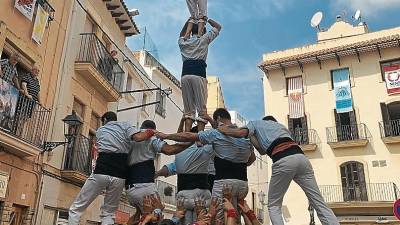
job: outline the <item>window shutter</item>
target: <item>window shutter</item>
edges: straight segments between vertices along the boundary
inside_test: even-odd
[[[350,122],[351,133],[353,140],[355,140],[359,139],[359,134],[358,130],[359,132],[356,116],[354,108],[353,111],[349,112]]]
[[[340,115],[338,114],[336,109],[334,109],[335,121],[336,126],[336,130],[337,140],[340,141],[343,139],[342,134],[342,126],[340,118]]]
[[[382,116],[383,124],[382,123],[384,130],[385,134],[384,136],[386,137],[391,136],[391,125],[389,111],[387,105],[384,103],[380,103],[381,111]]]
[[[294,119],[290,118],[289,114],[288,116],[288,128],[292,135],[293,137],[294,135]]]
[[[307,121],[307,117],[305,114],[304,117],[301,118],[302,130],[302,140],[303,138],[302,142],[306,143],[304,144],[309,144],[309,136]]]

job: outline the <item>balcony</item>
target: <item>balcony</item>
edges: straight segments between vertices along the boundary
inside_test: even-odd
[[[337,216],[344,215],[350,215],[356,213],[359,215],[377,215],[375,214],[384,215],[392,215],[392,210],[393,202],[397,200],[400,196],[399,188],[393,183],[369,183],[364,185],[355,185],[347,187],[343,187],[342,185],[324,185],[319,187],[322,195],[329,206],[333,210]]]
[[[166,182],[160,180],[156,180],[156,182],[157,190],[161,198],[161,199],[165,206],[165,209],[168,213],[172,213],[172,215],[175,211],[176,205],[176,198],[177,188],[176,186]]]
[[[380,131],[381,137],[384,143],[389,144],[393,144],[400,143],[400,120],[391,120],[387,121],[383,121],[379,122]]]
[[[330,145],[332,149],[339,149],[357,147],[364,147],[368,144],[370,135],[368,129],[365,124],[357,124],[353,125],[338,125],[340,126],[326,128],[327,136],[327,141],[329,145]]]
[[[80,49],[75,64],[75,71],[83,77],[88,82],[100,93],[104,96],[107,101],[112,102],[116,102],[120,97],[119,93],[122,89],[122,83],[124,72],[120,65],[118,63],[111,55],[101,41],[97,38],[95,34],[90,33],[80,34]]]
[[[14,115],[12,115],[11,109],[12,105],[9,109],[11,111],[7,114],[7,106],[0,114],[0,128],[1,144],[4,145],[6,150],[18,156],[23,157],[36,156],[43,151],[43,144],[47,135],[50,118],[50,110],[47,109],[38,104],[34,101],[24,96],[20,96],[17,103]]]
[[[319,138],[317,133],[316,130],[310,129],[296,128],[292,134],[294,141],[298,143],[304,152],[311,151],[315,151],[319,142]]]
[[[66,155],[64,164],[64,168],[61,172],[61,176],[66,179],[70,180],[79,184],[83,185],[85,181],[92,172],[92,144],[90,140],[86,137],[81,135],[79,135],[73,139],[71,143],[66,150]]]

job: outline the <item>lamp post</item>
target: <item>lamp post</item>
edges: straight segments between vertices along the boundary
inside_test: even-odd
[[[73,139],[75,138],[79,131],[80,127],[83,123],[81,119],[77,116],[75,111],[73,110],[71,115],[67,115],[62,121],[64,122],[64,135],[67,141],[59,142],[44,142],[43,147],[44,151],[50,151],[54,150],[58,146],[67,144],[70,145],[73,143]]]

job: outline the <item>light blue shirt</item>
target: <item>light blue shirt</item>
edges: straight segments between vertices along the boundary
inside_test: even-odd
[[[140,142],[131,141],[130,154],[129,152],[128,162],[129,166],[142,162],[149,160],[153,160],[155,159],[157,154],[161,153],[162,147],[167,143],[153,136],[150,139]]]
[[[258,151],[263,155],[267,154],[267,150],[276,139],[285,137],[292,138],[291,135],[290,131],[283,125],[277,122],[272,121],[258,120],[256,121],[251,121],[243,128],[247,128],[249,132],[248,136],[255,136],[259,143],[262,149]]]
[[[214,128],[209,130],[205,130],[198,133],[199,140],[204,144],[208,144],[212,145],[215,152],[215,156],[235,163],[247,163],[253,151],[253,147],[248,139],[242,138],[236,138],[224,135]]]
[[[132,140],[132,135],[140,132],[140,130],[126,122],[111,121],[100,127],[96,132],[96,138],[97,142],[98,152],[113,153],[121,153],[128,154],[130,149],[130,143]]]
[[[186,40],[185,41],[183,37],[180,37],[178,43],[180,48],[183,61],[190,60],[202,60],[206,61],[208,53],[208,47],[211,42],[219,35],[219,30],[215,28],[211,28],[213,29],[208,32],[200,37],[195,36],[190,38],[191,39]]]
[[[175,162],[165,165],[168,169],[169,173],[168,175],[183,174],[209,174],[209,166],[214,157],[214,153],[213,149],[211,145],[205,145],[201,147],[198,147],[197,144],[193,144],[193,145],[186,149],[186,150],[179,153],[175,157]]]

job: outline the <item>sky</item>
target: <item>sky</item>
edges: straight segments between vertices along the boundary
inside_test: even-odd
[[[350,21],[356,10],[360,9],[362,13],[362,20],[368,23],[370,31],[375,31],[400,26],[400,0],[209,0],[208,7],[208,17],[221,23],[223,27],[219,37],[210,46],[209,51],[207,72],[220,78],[226,105],[229,110],[236,110],[248,120],[258,119],[267,113],[264,109],[264,101],[261,77],[263,73],[257,67],[261,60],[264,53],[291,48],[316,42],[316,30],[310,26],[310,20],[315,12],[321,11],[325,14],[320,26],[327,29],[335,20],[336,15],[342,14]],[[145,28],[156,48],[147,43],[146,47],[151,50],[158,49],[152,53],[158,55],[161,63],[179,79],[182,63],[177,41],[181,28],[189,16],[185,0],[125,0],[129,8],[139,8],[140,15],[134,18],[143,35]],[[143,36],[133,36],[128,39],[128,45],[132,50],[143,49]]]

